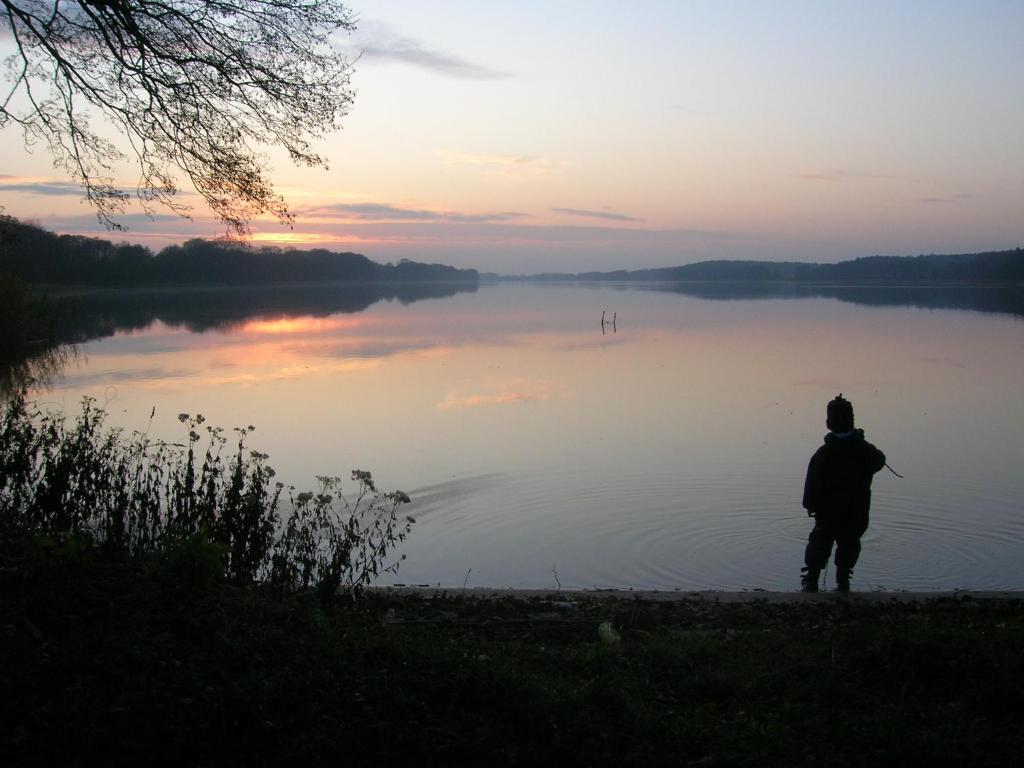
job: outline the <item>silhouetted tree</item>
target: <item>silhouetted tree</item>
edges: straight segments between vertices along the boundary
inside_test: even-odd
[[[0,96],[0,127],[16,124],[23,128],[26,143],[46,142],[55,162],[79,182],[102,222],[117,230],[116,214],[124,211],[129,195],[112,180],[113,164],[127,155],[88,124],[86,110],[92,108],[124,133],[140,172],[136,193],[147,212],[159,203],[185,214],[187,207],[176,201],[175,169],[180,170],[233,233],[244,234],[253,215],[270,212],[287,224],[293,219],[284,200],[273,191],[259,147],[266,144],[285,148],[295,163],[321,167],[326,161],[312,150],[310,141],[338,128],[354,97],[349,85],[350,63],[330,44],[333,33],[355,29],[351,13],[339,0],[0,0],[0,36],[9,36],[15,49],[8,62],[8,90]]]
[[[0,229],[9,228],[11,235],[6,243],[0,242],[0,276],[11,275],[33,284],[58,283],[88,285],[197,284],[251,285],[272,283],[319,282],[369,283],[478,282],[478,272],[439,264],[425,264],[404,260],[398,266],[378,264],[359,254],[318,249],[307,251],[269,247],[256,248],[240,241],[191,239],[180,245],[167,246],[156,255],[143,246],[76,235],[58,235],[0,214]]]

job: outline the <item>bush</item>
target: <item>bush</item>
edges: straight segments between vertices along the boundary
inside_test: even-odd
[[[318,493],[287,491],[292,511],[282,519],[278,512],[284,485],[276,482],[266,454],[245,447],[253,426],[236,429],[230,455],[224,455],[228,440],[221,428],[205,426],[202,415],[179,414],[187,430],[187,443],[169,443],[151,439],[148,434],[105,427],[106,413],[90,398],[83,399],[81,413],[69,424],[63,415],[43,411],[20,393],[8,401],[0,414],[0,531],[9,536],[42,536],[58,541],[84,542],[109,556],[128,557],[153,552],[216,553],[226,578],[240,582],[267,581],[283,589],[316,587],[323,595],[332,595],[340,589],[355,593],[382,573],[396,571],[403,557],[389,562],[388,558],[409,533],[413,518],[399,519],[398,509],[410,499],[404,492],[378,492],[369,472],[358,470],[351,472],[356,486],[352,502],[343,494],[339,477],[320,477]]]

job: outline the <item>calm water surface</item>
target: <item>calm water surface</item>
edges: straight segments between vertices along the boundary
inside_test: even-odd
[[[823,438],[825,402],[841,391],[855,404],[858,423],[905,480],[884,471],[875,477],[872,522],[854,579],[856,589],[1024,588],[1024,482],[1020,475],[1024,361],[1024,320],[1012,312],[940,308],[959,305],[918,292],[903,306],[863,295],[746,298],[729,290],[710,297],[656,289],[559,285],[482,285],[479,289],[405,303],[320,301],[307,308],[272,292],[234,312],[238,298],[194,297],[188,312],[137,311],[114,335],[82,344],[82,357],[39,398],[73,411],[82,394],[97,397],[118,424],[146,430],[151,409],[157,408],[151,434],[180,438],[179,412],[200,412],[220,426],[256,425],[251,446],[267,452],[283,480],[310,488],[316,475],[371,469],[380,486],[410,492],[417,521],[405,550],[409,558],[390,583],[543,587],[601,587],[679,589],[793,589],[798,579],[809,521],[800,505],[805,464]],[[601,310],[618,313],[616,327],[600,325]]]

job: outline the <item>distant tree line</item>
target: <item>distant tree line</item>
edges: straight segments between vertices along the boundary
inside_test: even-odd
[[[180,245],[167,246],[156,254],[144,246],[76,235],[59,235],[6,216],[0,218],[0,273],[14,276],[29,283],[117,286],[180,284],[254,285],[271,283],[324,282],[373,283],[378,282],[477,282],[477,270],[403,260],[396,264],[379,264],[360,254],[319,249],[305,251],[272,247],[253,247],[239,241],[191,239]]]
[[[705,261],[677,267],[568,274],[548,273],[507,279],[596,281],[679,282],[700,281],[830,283],[875,282],[1024,282],[1024,249],[1017,248],[1012,250],[950,255],[931,254],[911,257],[873,256],[831,264],[729,260]],[[485,275],[489,280],[497,276]]]

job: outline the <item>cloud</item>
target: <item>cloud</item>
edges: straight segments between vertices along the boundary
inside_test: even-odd
[[[443,149],[435,153],[449,165],[466,165],[480,167],[499,175],[523,178],[561,178],[563,174],[563,165],[556,161],[536,156],[522,155],[480,154],[454,152]]]
[[[223,234],[223,227],[217,220],[210,217],[185,217],[172,213],[163,214],[125,213],[116,216],[117,221],[131,230],[137,227],[142,228],[156,224],[177,225],[169,227],[169,234],[185,238],[218,236]],[[110,236],[109,232],[97,222],[94,213],[50,217],[42,221],[42,227],[63,233],[84,228],[86,234],[95,232],[99,236]],[[196,225],[209,225],[211,234],[207,234]],[[136,235],[140,237],[152,234],[140,231]]]
[[[365,224],[354,230],[367,237],[386,234],[410,240],[440,238],[453,242],[544,242],[553,244],[566,243],[615,243],[626,244],[649,243],[679,243],[697,241],[746,241],[754,238],[749,233],[717,230],[683,229],[625,228],[608,226],[548,225],[493,222],[473,223],[451,222],[442,227],[432,223],[395,223]],[[350,224],[345,231],[353,229]]]
[[[836,182],[859,179],[868,179],[881,180],[894,179],[892,175],[866,173],[852,170],[833,169],[820,171],[800,173],[796,177],[807,180],[818,181]]]
[[[493,214],[448,214],[445,218],[446,221],[467,223],[480,223],[508,221],[520,218],[524,218],[526,214],[515,212],[502,212]]]
[[[387,203],[370,203],[348,204],[339,203],[302,210],[304,215],[338,217],[343,219],[369,222],[398,221],[479,223],[508,221],[524,217],[524,214],[513,212],[474,214],[395,206]]]
[[[934,196],[919,198],[918,202],[925,204],[952,205],[958,205],[974,198],[973,194],[958,193],[945,196]]]
[[[594,225],[536,224],[514,221],[526,215],[513,212],[485,214],[438,213],[433,218],[357,219],[345,211],[345,203],[297,211],[300,230],[284,233],[286,240],[276,240],[281,229],[271,222],[259,222],[265,228],[254,235],[254,240],[280,242],[285,245],[356,249],[385,244],[414,246],[431,244],[496,245],[515,247],[528,245],[645,246],[683,247],[700,243],[737,244],[756,241],[760,235],[742,231],[672,228],[624,227]],[[119,218],[131,227],[131,239],[177,241],[198,237],[217,237],[224,232],[213,219],[191,221],[171,215],[158,215],[150,219],[142,214],[130,214]],[[90,213],[49,218],[42,225],[55,231],[109,237]],[[158,230],[145,230],[157,224]]]
[[[12,192],[48,196],[72,196],[79,197],[83,196],[83,187],[75,182],[65,181],[54,181],[36,180],[22,177],[0,176],[0,192]]]
[[[601,219],[610,221],[633,222],[640,222],[642,219],[627,215],[604,210],[589,210],[559,207],[549,208],[553,212],[573,216]]]
[[[431,48],[420,41],[401,34],[391,26],[380,22],[362,22],[355,34],[352,45],[359,53],[362,60],[388,62],[396,62],[418,67],[454,78],[481,80],[493,80],[509,78],[511,74],[471,62],[454,54]]]
[[[424,209],[401,208],[393,205],[382,203],[364,203],[362,204],[336,204],[315,209],[316,213],[328,212],[338,214],[359,220],[374,221],[415,220],[417,221],[436,220],[441,216],[436,212]]]
[[[75,181],[37,176],[14,176],[0,174],[0,193],[11,192],[44,196],[63,196],[84,197],[84,187]],[[123,188],[119,190],[126,194],[132,194],[132,190]]]
[[[352,221],[339,217],[335,220],[328,218],[317,221],[303,221],[303,226],[319,233],[318,242],[325,244],[328,237],[335,236],[339,245],[346,243],[355,248],[379,244],[406,245],[469,244],[482,247],[496,245],[514,247],[545,244],[552,246],[575,245],[629,246],[646,245],[670,247],[703,242],[730,243],[747,242],[757,238],[746,232],[691,229],[659,229],[638,227],[551,225],[496,221],[435,220],[427,221]]]

